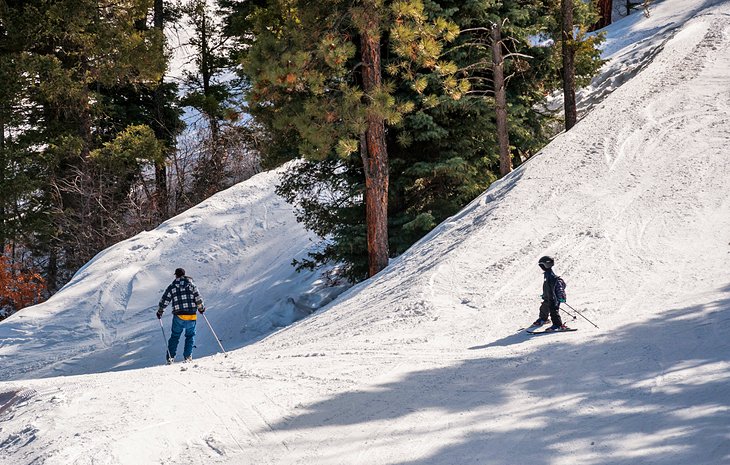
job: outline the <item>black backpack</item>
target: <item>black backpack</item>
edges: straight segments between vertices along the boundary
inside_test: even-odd
[[[567,299],[565,289],[567,285],[561,276],[557,276],[554,288],[556,297],[557,297],[558,301],[566,301]]]

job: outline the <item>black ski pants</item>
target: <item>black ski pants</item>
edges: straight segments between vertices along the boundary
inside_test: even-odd
[[[562,325],[562,321],[559,312],[559,306],[553,306],[548,300],[543,300],[539,312],[539,318],[546,322],[549,315],[553,325]]]

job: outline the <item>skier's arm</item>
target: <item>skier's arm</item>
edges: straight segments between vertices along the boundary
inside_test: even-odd
[[[171,303],[172,299],[172,285],[169,285],[159,302],[159,310],[162,311]]]
[[[200,312],[201,313],[205,312],[205,308],[204,303],[202,299],[196,286],[191,281],[191,288],[193,295],[197,308]]]
[[[565,288],[564,288],[560,279],[556,279],[554,290],[555,290],[555,296],[557,300],[555,303],[558,305],[562,302],[566,302],[566,297]]]

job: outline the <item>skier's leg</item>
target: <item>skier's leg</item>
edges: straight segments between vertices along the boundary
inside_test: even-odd
[[[557,325],[558,326],[562,326],[562,320],[559,313],[559,306],[554,307],[550,309],[550,314],[552,321],[553,326]]]
[[[176,352],[180,337],[184,328],[183,324],[183,320],[179,319],[177,316],[173,316],[173,320],[172,324],[171,335],[168,342],[168,349],[170,357],[175,358]]]
[[[185,334],[185,343],[183,356],[186,358],[191,356],[194,345],[194,341],[196,332],[196,323],[195,319],[190,321],[186,321]]]
[[[547,301],[543,300],[539,310],[539,318],[544,321],[547,321],[549,316],[551,312],[551,309],[549,304]]]

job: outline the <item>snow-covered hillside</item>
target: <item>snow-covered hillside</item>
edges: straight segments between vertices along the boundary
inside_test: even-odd
[[[153,231],[145,232],[103,251],[76,274],[70,283],[45,303],[27,309],[0,323],[0,379],[34,378],[139,368],[159,364],[165,354],[162,332],[154,315],[159,300],[177,267],[183,267],[196,282],[209,310],[206,315],[228,350],[237,348],[309,314],[313,310],[330,301],[342,288],[326,287],[319,272],[296,272],[291,265],[292,258],[303,258],[316,242],[295,219],[292,207],[274,192],[280,173],[269,171],[214,196],[188,211],[167,221]],[[215,354],[219,349],[210,331],[198,330],[196,356]]]
[[[651,17],[613,24],[609,33],[617,60],[642,56],[641,71],[601,101],[578,125],[431,233],[372,280],[350,289],[331,305],[261,341],[223,355],[200,358],[194,363],[78,376],[35,379],[30,371],[20,372],[25,359],[37,363],[24,344],[4,340],[2,349],[16,368],[2,372],[24,378],[0,383],[0,464],[325,464],[329,465],[646,464],[730,464],[730,458],[730,165],[730,1],[667,0],[656,3]],[[532,337],[518,330],[536,318],[542,279],[536,260],[547,253],[556,257],[556,271],[567,280],[568,303],[600,326],[565,318],[578,332]],[[195,242],[207,262],[187,265],[194,278],[235,257],[233,248],[219,249],[224,219],[211,217],[210,241]],[[235,279],[210,280],[200,289],[212,296],[211,309],[222,307],[214,324],[231,333],[237,325],[228,323],[225,293],[245,295]],[[46,332],[71,350],[84,351],[84,338],[74,342],[75,329],[42,307],[25,315],[56,330]],[[148,272],[150,296],[160,292],[171,258],[157,255],[146,259],[158,269]],[[149,344],[137,344],[143,358],[158,350],[159,327],[147,319]],[[642,43],[660,50],[638,50],[626,37],[648,38],[653,30],[665,35]],[[128,288],[109,286],[104,300],[126,299]],[[134,275],[139,265],[109,269],[110,276]],[[12,317],[13,333],[22,340],[35,340]],[[77,275],[79,288],[91,286],[80,278],[91,266]],[[166,226],[180,232],[187,221]],[[90,319],[88,336],[99,333]]]

